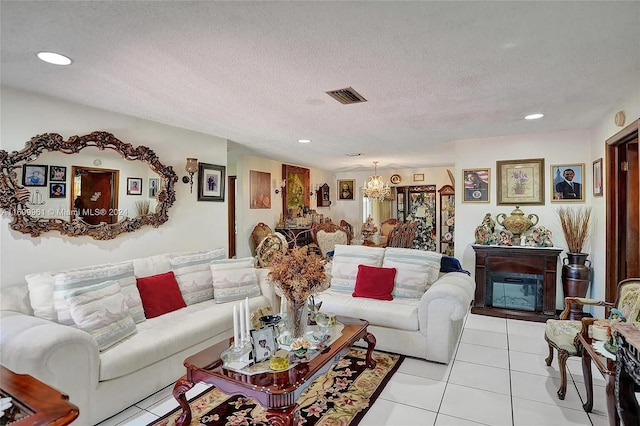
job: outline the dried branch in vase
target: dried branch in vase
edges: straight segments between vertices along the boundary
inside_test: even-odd
[[[568,207],[563,207],[558,210],[558,214],[569,253],[581,253],[586,241],[589,237],[591,232],[590,221],[592,209],[589,207],[576,209]]]
[[[326,261],[321,257],[313,253],[309,253],[307,247],[298,247],[290,250],[286,253],[277,252],[272,259],[268,276],[282,291],[285,297],[294,304],[304,304],[311,295],[322,289],[326,279],[325,268]]]

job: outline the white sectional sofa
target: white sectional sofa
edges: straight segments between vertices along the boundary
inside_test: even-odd
[[[168,254],[133,260],[130,264],[135,278],[148,277],[173,271],[187,306],[152,318],[140,318],[140,307],[136,305],[136,287],[130,287],[131,277],[113,276],[112,270],[131,269],[127,264],[102,265],[71,271],[46,272],[27,276],[25,285],[3,287],[0,334],[0,363],[15,372],[29,374],[69,395],[70,401],[80,408],[79,425],[96,424],[174,382],[185,373],[182,362],[185,358],[209,346],[232,336],[232,307],[240,301],[223,301],[250,295],[250,310],[276,306],[273,285],[266,280],[266,270],[246,268],[251,259],[239,260],[240,266],[232,266],[232,261],[222,260],[224,249],[207,252]],[[102,350],[98,342],[110,344],[111,332],[98,338],[74,324],[64,325],[58,323],[68,321],[58,309],[63,299],[69,303],[77,297],[85,297],[81,290],[60,298],[61,284],[69,284],[79,272],[80,277],[90,275],[94,281],[117,281],[121,290],[123,299],[132,318],[139,317],[133,334]],[[135,323],[127,318],[128,330]],[[211,263],[218,265],[209,270]]]
[[[365,319],[371,324],[368,329],[377,338],[376,349],[403,354],[445,364],[451,360],[475,291],[475,280],[464,272],[440,272],[442,255],[438,253],[400,248],[381,248],[353,245],[337,245],[335,250],[331,268],[331,287],[317,296],[317,300],[322,301],[321,311]],[[397,268],[392,293],[393,300],[380,300],[363,297],[353,297],[359,265],[366,265],[376,267]]]

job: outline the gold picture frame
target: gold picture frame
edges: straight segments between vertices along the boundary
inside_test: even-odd
[[[585,189],[584,185],[585,171],[585,163],[573,163],[571,164],[559,164],[550,166],[550,176],[551,202],[557,203],[560,202],[585,202]]]
[[[466,203],[490,203],[490,168],[477,168],[475,169],[463,169],[462,172],[463,182],[464,188],[462,201]]]
[[[355,179],[342,179],[337,181],[338,195],[338,200],[353,200],[355,199],[354,195],[355,191]]]
[[[416,182],[421,182],[425,181],[425,177],[424,173],[414,173],[413,176],[413,181]]]
[[[603,196],[603,159],[599,158],[593,162],[593,196]]]
[[[282,177],[285,182],[283,201],[283,212],[287,217],[296,216],[298,212],[303,210],[305,206],[310,207],[310,170],[307,168],[283,164],[282,167]]]
[[[497,181],[497,205],[545,205],[545,180],[544,164],[545,160],[542,158],[526,159],[496,161]]]

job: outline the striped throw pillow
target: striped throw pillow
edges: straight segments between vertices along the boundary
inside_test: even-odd
[[[214,298],[214,291],[210,265],[212,260],[224,258],[224,252],[217,250],[207,251],[176,255],[170,255],[169,260],[177,282],[186,305],[190,305]]]
[[[396,268],[397,270],[392,296],[398,298],[421,298],[431,284],[432,284],[438,279],[442,254],[433,252],[404,248],[392,248],[390,247],[385,249],[385,254],[382,266],[388,268]]]
[[[380,267],[382,264],[384,253],[384,248],[372,247],[356,245],[336,245],[335,247],[331,270],[331,290],[348,292],[350,295],[355,289],[356,278],[358,273],[358,265],[362,265]]]
[[[100,351],[104,351],[137,332],[136,326],[127,306],[118,281],[106,281],[104,282],[73,291],[64,296],[69,305],[71,316],[76,326],[81,329],[90,333],[97,343]]]
[[[236,259],[215,260],[211,262],[210,269],[213,281],[214,297],[216,303],[223,303],[236,300],[241,300],[247,297],[252,297],[259,296],[261,293],[254,265],[256,260],[252,257]]]

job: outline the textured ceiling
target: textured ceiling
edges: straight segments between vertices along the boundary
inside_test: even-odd
[[[456,140],[538,132],[586,129],[640,91],[640,2],[199,2],[1,1],[1,84],[230,139],[262,156],[328,170],[370,169],[374,160],[380,160],[379,169],[453,164],[451,142]],[[324,92],[352,86],[369,102],[342,106]],[[71,67],[56,67],[39,61],[34,54],[42,50],[56,51],[74,58]],[[521,117],[534,111],[547,114],[539,121],[524,121]],[[309,146],[296,143],[299,138],[313,139]],[[361,157],[347,157],[347,153],[363,153]]]

